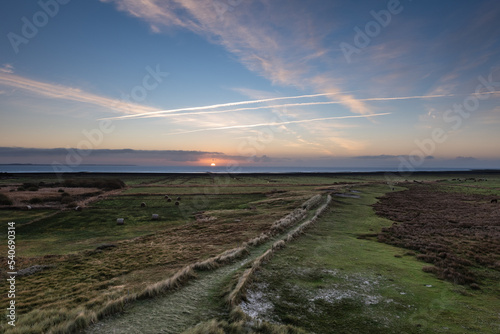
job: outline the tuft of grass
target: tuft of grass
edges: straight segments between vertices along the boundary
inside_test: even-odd
[[[265,252],[253,261],[251,267],[244,271],[242,275],[239,278],[234,289],[229,294],[227,298],[227,303],[230,308],[234,310],[245,296],[245,292],[248,286],[252,282],[252,277],[262,264],[270,259],[277,250],[284,248],[287,242],[289,242],[296,238],[298,235],[302,234],[304,230],[312,224],[325,212],[332,200],[332,196],[328,195],[325,204],[316,210],[314,216],[289,233],[285,239],[277,241]],[[305,218],[307,212],[303,208],[309,209],[313,206],[319,203],[321,199],[321,195],[316,195],[305,203],[300,210],[295,210],[284,219],[280,219],[277,224],[273,224],[272,229],[276,226],[291,225],[290,221],[296,221]]]
[[[149,286],[143,291],[137,294],[137,299],[141,299],[154,297],[163,293],[170,290],[176,289],[186,282],[191,278],[196,277],[192,265],[189,265],[179,271],[171,277],[163,281],[153,284]]]

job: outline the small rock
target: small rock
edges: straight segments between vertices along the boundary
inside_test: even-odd
[[[117,247],[116,245],[112,244],[103,244],[99,246],[94,250],[103,250],[111,248]]]

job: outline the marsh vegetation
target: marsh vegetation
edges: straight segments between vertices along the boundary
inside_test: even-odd
[[[19,317],[15,329],[2,322],[2,330],[12,333],[75,332],[116,314],[133,314],[135,304],[146,303],[151,298],[166,301],[153,312],[167,314],[182,306],[172,300],[183,300],[188,304],[190,291],[196,291],[206,312],[186,312],[187,320],[174,328],[192,333],[252,332],[259,333],[347,333],[354,330],[361,333],[461,333],[465,330],[494,334],[500,325],[496,314],[499,305],[498,206],[489,200],[500,196],[500,175],[474,175],[489,181],[473,182],[471,176],[415,175],[413,180],[388,187],[382,174],[322,175],[245,175],[119,175],[112,183],[121,187],[115,188],[94,180],[105,176],[71,175],[71,182],[61,183],[55,177],[23,176],[1,179],[0,193],[12,200],[1,205],[1,222],[17,221],[17,269],[28,273],[17,278],[16,306]],[[81,212],[59,201],[43,201],[26,210],[24,201],[43,196],[73,197]],[[38,191],[16,190],[28,183],[38,184]],[[181,197],[178,206],[166,199]],[[115,225],[118,217],[124,217],[124,225]],[[161,321],[156,329],[172,326]],[[331,203],[325,207],[328,194],[332,194]],[[0,251],[6,255],[6,245],[0,245]],[[0,288],[6,290],[4,276]],[[6,296],[2,295],[0,303],[5,304]],[[357,195],[339,197],[333,194]],[[2,256],[2,269],[7,259]]]

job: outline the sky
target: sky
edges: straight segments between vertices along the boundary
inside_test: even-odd
[[[23,163],[63,164],[72,167],[82,164],[123,164],[173,166],[185,165],[204,166],[208,165],[350,167],[405,166],[409,169],[431,167],[478,168],[500,168],[500,4],[497,0],[460,1],[400,0],[379,1],[313,0],[65,0],[10,1],[0,3],[0,164]]]

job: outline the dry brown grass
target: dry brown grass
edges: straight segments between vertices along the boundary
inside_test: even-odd
[[[210,270],[245,254],[249,237],[264,239],[262,233],[271,229],[272,218],[281,211],[274,209],[273,215],[263,212],[257,212],[248,219],[237,221],[233,219],[202,222],[192,222],[184,225],[167,228],[154,234],[115,243],[117,247],[99,251],[87,251],[70,255],[20,259],[19,267],[41,264],[53,265],[56,267],[47,271],[42,275],[23,277],[19,297],[20,302],[18,310],[21,315],[17,329],[18,333],[29,333],[32,325],[30,319],[40,317],[48,320],[38,327],[41,332],[67,333],[84,327],[107,315],[121,311],[125,305],[139,298],[148,298],[176,288],[194,276],[194,270]],[[2,296],[0,302],[5,302],[6,296]],[[49,310],[58,310],[53,315]]]
[[[29,204],[34,207],[43,207],[60,208],[64,206],[60,203],[62,192],[57,191],[60,189],[71,196],[77,202],[89,197],[96,196],[101,193],[101,190],[97,188],[67,188],[63,187],[45,188],[41,188],[37,191],[17,191],[18,186],[0,187],[0,193],[7,195],[13,202],[12,207],[23,207]],[[35,205],[29,203],[33,198],[37,198],[41,199],[42,203]]]

